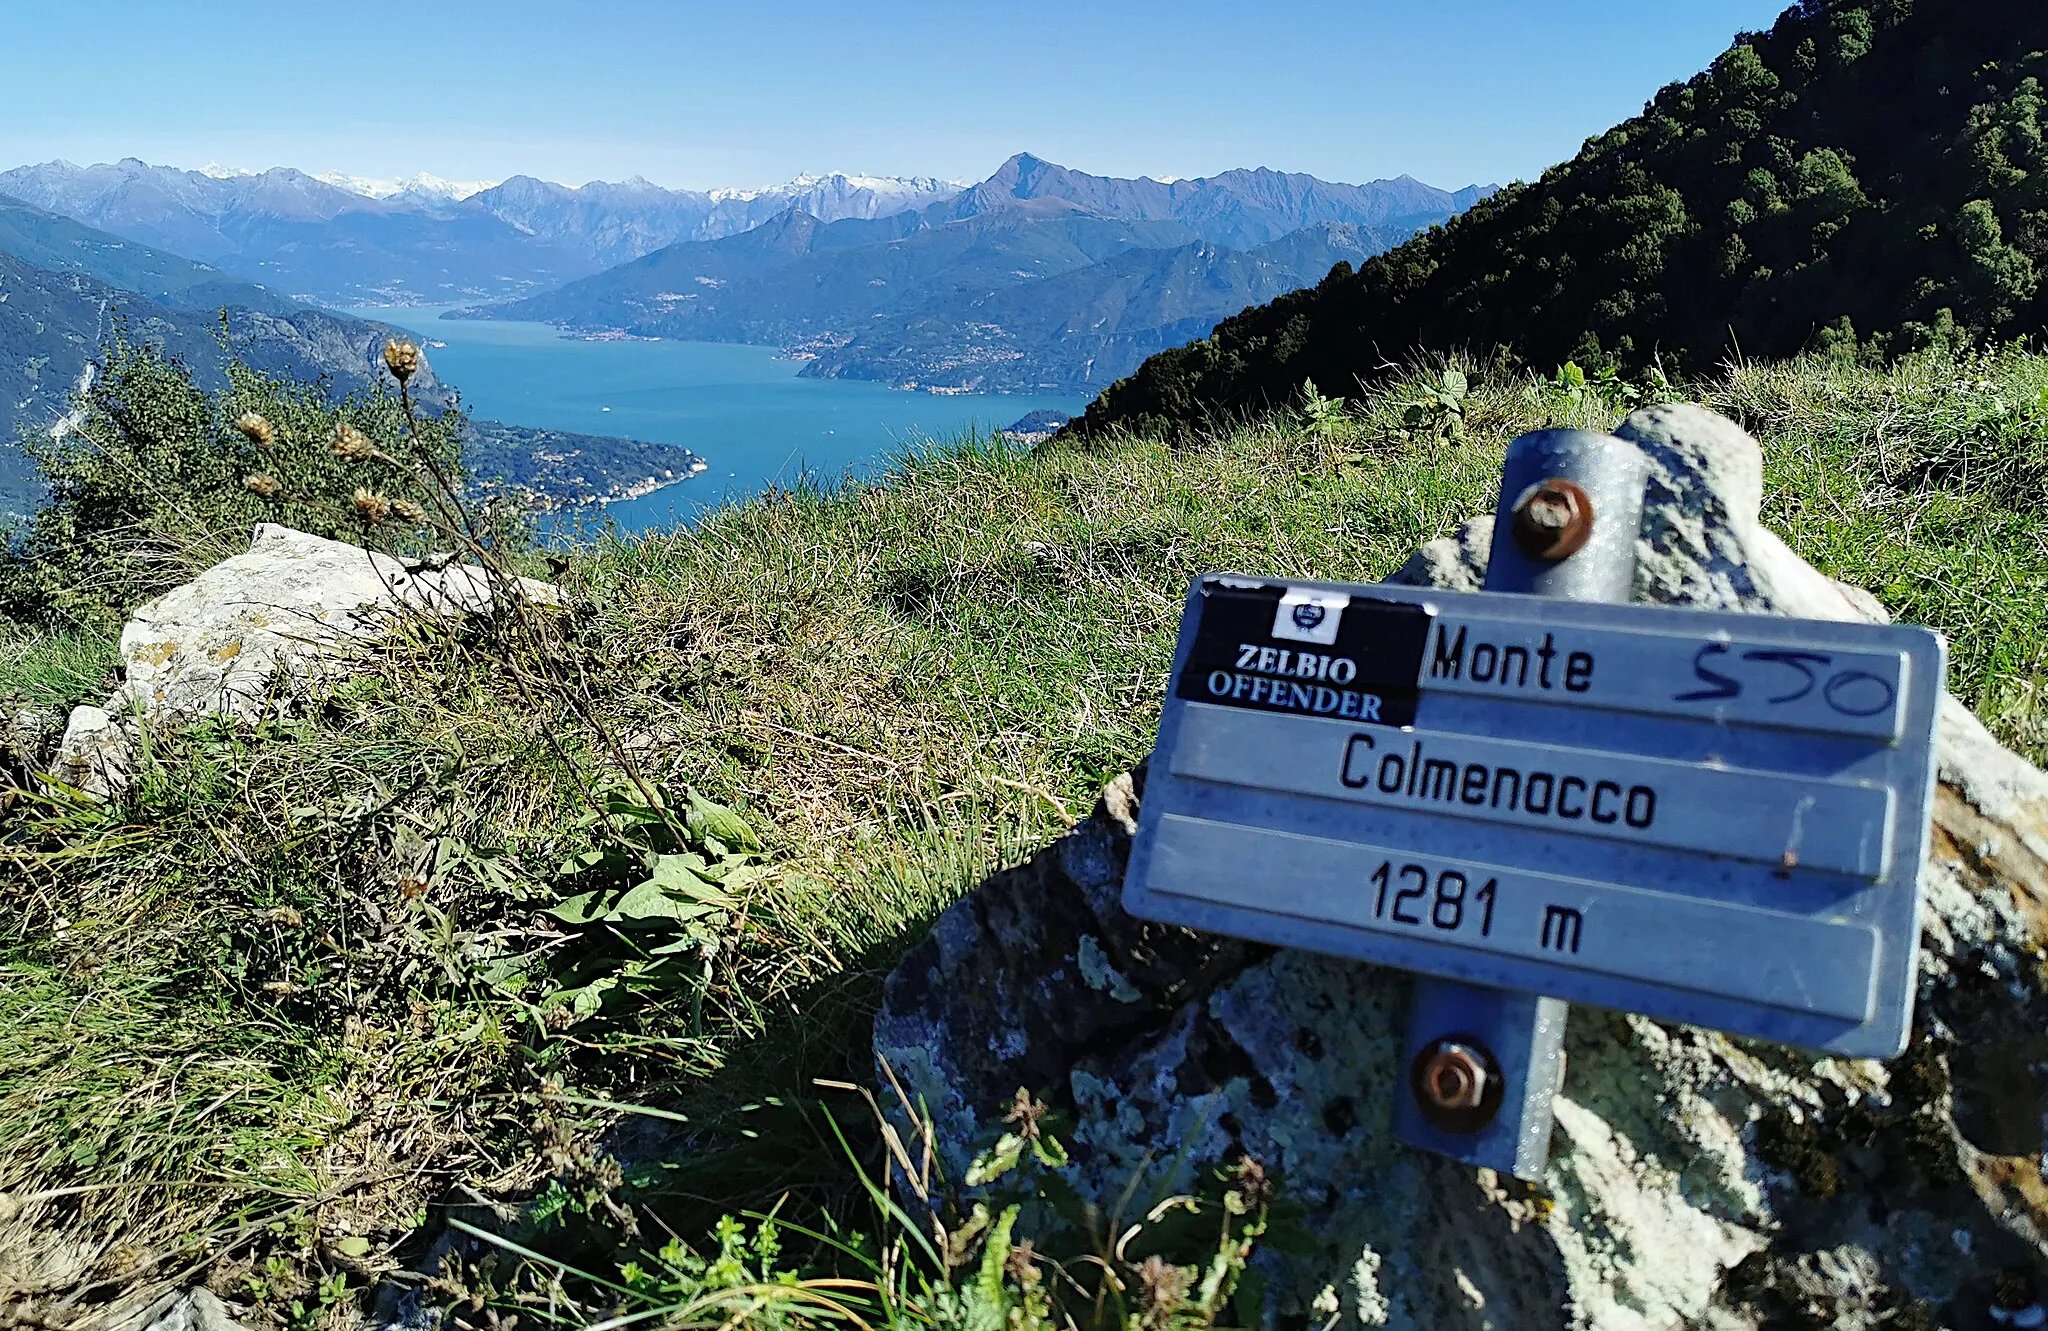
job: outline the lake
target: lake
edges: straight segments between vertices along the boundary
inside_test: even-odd
[[[919,440],[951,438],[972,427],[992,432],[1037,409],[1079,413],[1086,398],[1055,395],[942,395],[897,391],[869,381],[798,379],[803,363],[780,359],[775,347],[675,341],[591,340],[565,337],[544,323],[441,320],[442,306],[353,310],[356,315],[398,325],[428,342],[427,355],[437,374],[460,391],[466,408],[477,417],[539,428],[628,437],[683,446],[705,458],[710,469],[691,480],[603,509],[622,531],[643,530],[686,522],[705,508],[809,475],[831,479],[869,474],[887,455]]]

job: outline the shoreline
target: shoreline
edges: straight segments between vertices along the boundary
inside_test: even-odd
[[[529,492],[527,498],[535,511],[551,514],[584,509],[603,509],[613,504],[641,498],[686,482],[709,471],[709,463],[693,454],[695,465],[667,476],[646,478],[616,487],[603,494],[576,498],[564,498]]]

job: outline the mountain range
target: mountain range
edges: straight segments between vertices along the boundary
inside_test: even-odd
[[[842,175],[807,176],[767,190],[670,190],[639,180],[568,187],[521,175],[485,188],[420,177],[393,183],[279,167],[261,172],[189,171],[130,160],[83,167],[59,160],[0,172],[0,193],[149,246],[189,257],[308,303],[345,306],[440,304],[502,299],[568,282],[679,241],[709,240],[743,231],[794,205],[826,220],[875,217],[958,195],[963,187],[947,181]]]
[[[1152,352],[1204,334],[1221,317],[1323,278],[1337,262],[1358,263],[1486,197],[1491,186],[1445,192],[1407,177],[1354,186],[1261,169],[1177,182],[1095,176],[1019,153],[987,179],[951,197],[883,216],[826,221],[795,205],[750,231],[707,242],[684,242],[540,295],[465,313],[470,317],[532,319],[587,333],[781,344],[812,360],[807,375],[879,379],[899,386],[979,391],[1093,391],[1126,373]]]
[[[1132,221],[1172,221],[1186,228],[1192,237],[1230,248],[1248,248],[1323,222],[1355,223],[1407,234],[1466,209],[1494,188],[1474,186],[1455,191],[1440,190],[1407,176],[1361,184],[1329,183],[1308,175],[1260,168],[1230,170],[1211,177],[1165,181],[1104,177],[1076,171],[1022,152],[1007,160],[993,175],[946,204],[927,210],[928,220],[954,220],[1000,209],[1019,201],[1057,201],[1080,211]]]
[[[1339,263],[1354,265],[1390,247],[1384,235],[1356,223],[1323,222],[1240,252],[1201,240],[1170,248],[1136,248],[1045,279],[986,290],[956,290],[859,323],[850,337],[826,336],[796,347],[796,354],[812,357],[804,376],[880,380],[908,388],[1091,392],[1122,376],[1157,351],[1205,336],[1220,318],[1321,279]]]

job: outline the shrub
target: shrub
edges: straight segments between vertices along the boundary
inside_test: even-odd
[[[137,604],[244,548],[252,524],[272,520],[309,533],[400,553],[426,549],[438,477],[460,484],[459,413],[418,416],[401,393],[385,388],[332,399],[324,385],[295,382],[233,362],[225,388],[209,393],[196,385],[190,368],[154,347],[117,336],[104,351],[104,364],[57,433],[23,441],[48,488],[47,502],[14,534],[12,558],[0,563],[0,616],[48,627],[107,628]]]

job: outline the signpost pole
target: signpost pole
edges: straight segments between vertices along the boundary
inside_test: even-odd
[[[1541,1178],[1553,1119],[1552,1100],[1563,1074],[1562,1040],[1569,1006],[1561,1000],[1418,975],[1415,981],[1403,1057],[1409,1084],[1396,1101],[1395,1130],[1401,1141],[1524,1179]],[[1627,602],[1631,592],[1647,462],[1635,445],[1609,435],[1561,428],[1524,435],[1511,444],[1506,455],[1484,590],[1588,601]]]

